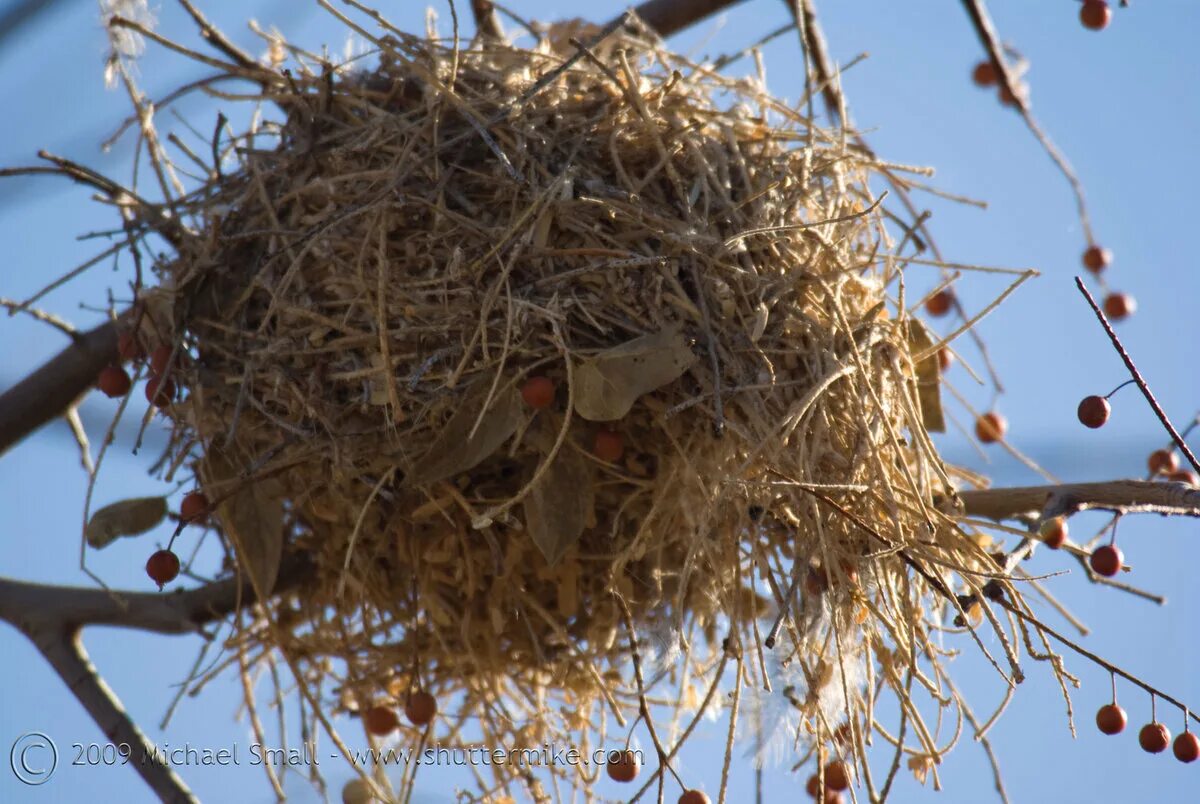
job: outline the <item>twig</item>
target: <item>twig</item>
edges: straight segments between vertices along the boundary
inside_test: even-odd
[[[1200,464],[1157,401],[1149,387],[1121,342],[1101,308],[1097,304],[1080,277],[1076,276],[1075,281],[1078,288],[1092,309],[1135,382],[1150,406],[1174,442],[1196,471],[1200,473]]]

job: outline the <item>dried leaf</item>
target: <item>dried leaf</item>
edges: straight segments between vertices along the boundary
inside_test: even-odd
[[[577,543],[592,515],[593,500],[591,470],[587,461],[575,450],[568,445],[564,445],[540,480],[530,491],[523,502],[527,530],[549,565],[554,566],[571,547]]]
[[[217,512],[223,532],[233,545],[240,569],[249,575],[253,586],[260,597],[268,595],[274,587],[282,558],[283,538],[283,502],[266,483],[242,479],[238,461],[214,443],[205,455],[202,470],[206,486],[224,491],[233,485],[237,489],[218,503]]]
[[[425,454],[417,460],[407,474],[405,480],[408,485],[425,485],[445,479],[474,467],[490,456],[517,430],[523,418],[523,411],[519,394],[515,388],[509,387],[498,390],[489,408],[479,417],[487,397],[488,386],[478,386],[464,401]]]
[[[945,421],[940,399],[940,374],[936,352],[919,362],[915,369],[917,374],[915,382],[916,395],[920,405],[922,418],[925,429],[930,432],[945,433]],[[911,354],[917,354],[929,349],[934,345],[924,325],[916,319],[908,319],[908,340]]]
[[[674,381],[693,365],[697,359],[683,335],[677,329],[667,329],[659,332],[639,337],[584,361],[575,371],[575,410],[583,418],[592,421],[611,421],[626,416],[639,396]]]
[[[156,496],[122,500],[104,507],[93,513],[85,529],[86,542],[93,548],[103,548],[119,537],[139,535],[152,529],[161,523],[167,515],[166,497]]]

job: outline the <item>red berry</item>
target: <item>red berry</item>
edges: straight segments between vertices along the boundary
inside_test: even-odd
[[[1160,449],[1151,453],[1148,459],[1148,467],[1151,475],[1170,474],[1177,471],[1179,467],[1179,460],[1176,454],[1172,450],[1164,449]]]
[[[147,382],[145,391],[146,399],[157,407],[168,407],[175,397],[176,389],[174,381],[169,377],[165,379],[159,376],[152,376]]]
[[[619,460],[623,453],[624,449],[623,436],[618,432],[608,429],[601,429],[596,431],[593,442],[593,453],[602,460],[610,463]]]
[[[178,557],[171,551],[166,549],[157,551],[151,555],[146,564],[147,575],[156,583],[161,591],[165,584],[173,580],[178,576],[180,569],[180,563]]]
[[[678,799],[678,804],[711,804],[711,801],[705,793],[696,789],[692,789],[684,792]]]
[[[1019,106],[1017,95],[1012,92],[1005,86],[1001,86],[998,91],[999,100],[1003,105],[1013,107]],[[1028,92],[1028,86],[1016,86],[1016,92],[1022,96],[1027,98]]]
[[[631,782],[637,776],[639,769],[638,759],[635,752],[629,750],[609,752],[606,768],[608,776],[615,781],[623,783]]]
[[[125,396],[132,386],[132,380],[126,371],[121,366],[111,365],[101,370],[98,376],[97,383],[98,389],[110,398],[117,398]]]
[[[1083,254],[1082,261],[1085,268],[1094,274],[1099,274],[1112,262],[1112,252],[1108,249],[1093,245],[1086,249]]]
[[[1144,751],[1151,753],[1160,753],[1166,749],[1170,743],[1170,733],[1166,726],[1160,723],[1153,722],[1143,726],[1139,733],[1139,743]]]
[[[1040,533],[1043,543],[1051,549],[1059,549],[1065,544],[1068,533],[1068,527],[1064,517],[1054,517],[1041,524]]]
[[[152,373],[159,375],[163,374],[166,370],[173,350],[170,345],[164,344],[159,346],[152,352],[150,360],[150,365]]]
[[[1007,421],[1002,415],[993,411],[982,414],[976,421],[975,428],[976,437],[981,442],[986,444],[995,443],[1003,438],[1007,430]]]
[[[981,61],[974,68],[972,74],[972,80],[977,86],[984,87],[996,84],[998,77],[997,72],[991,61]]]
[[[545,409],[554,403],[556,390],[554,382],[545,376],[534,376],[526,380],[521,389],[521,395],[524,402],[534,409]]]
[[[202,522],[207,516],[209,508],[209,502],[206,496],[200,492],[193,492],[186,495],[181,502],[180,509],[180,519],[186,522]]]
[[[1091,429],[1101,428],[1108,420],[1111,412],[1111,406],[1105,398],[1095,395],[1091,395],[1084,398],[1079,404],[1077,414],[1080,422]]]
[[[850,769],[844,761],[836,760],[825,766],[825,782],[828,789],[836,791],[843,791],[849,788],[850,784]]]
[[[806,791],[810,797],[815,798],[819,797],[821,793],[821,786],[819,774],[814,773],[808,778],[806,785]]]
[[[1135,299],[1127,293],[1111,293],[1104,298],[1103,308],[1106,315],[1111,321],[1120,321],[1130,316],[1135,312],[1137,307]]]
[[[951,366],[954,360],[953,353],[947,348],[943,347],[938,351],[937,355],[939,371],[944,374]]]
[[[932,316],[938,317],[946,315],[952,309],[954,301],[954,295],[952,291],[948,289],[943,289],[934,294],[925,301],[925,310]]]
[[[1127,716],[1123,709],[1114,702],[1100,707],[1096,715],[1096,724],[1099,731],[1106,735],[1116,735],[1123,731],[1127,723]]]
[[[410,695],[405,705],[405,714],[407,718],[414,726],[424,727],[432,721],[437,711],[437,702],[433,695],[424,691],[417,691]]]
[[[1200,477],[1194,471],[1188,470],[1177,470],[1167,474],[1166,479],[1170,481],[1185,483],[1194,487],[1200,487]]]
[[[395,712],[390,708],[382,706],[373,706],[364,712],[363,717],[364,727],[370,734],[381,737],[390,734],[399,727],[399,719]]]
[[[1098,548],[1090,555],[1089,562],[1091,568],[1098,574],[1105,577],[1113,577],[1119,573],[1123,564],[1123,555],[1120,549],[1114,545],[1105,545]]]
[[[1179,761],[1186,763],[1190,763],[1200,758],[1200,741],[1195,734],[1189,731],[1185,731],[1175,739],[1172,747],[1174,755]]]
[[[822,569],[810,565],[806,574],[804,581],[804,588],[807,593],[812,596],[817,596],[826,591],[829,585],[829,580],[826,572]]]
[[[144,356],[144,352],[134,333],[126,331],[118,335],[117,343],[118,353],[122,361],[135,361],[140,359]]]
[[[1097,31],[1105,29],[1110,23],[1112,14],[1111,9],[1105,0],[1084,0],[1080,10],[1080,19],[1083,26],[1088,29]]]

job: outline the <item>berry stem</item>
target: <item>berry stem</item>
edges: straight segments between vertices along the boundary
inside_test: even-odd
[[[1196,471],[1200,473],[1200,463],[1179,434],[1155,398],[1149,387],[1113,329],[1104,313],[1097,304],[1080,277],[1076,276],[1074,281],[1103,327],[1118,354],[1124,362],[1134,381],[1142,392],[1148,403],[1182,453]]]
[[[1135,383],[1135,380],[1131,379],[1120,384],[1106,395],[1103,398],[1107,400],[1120,390],[1125,387],[1131,384]]]

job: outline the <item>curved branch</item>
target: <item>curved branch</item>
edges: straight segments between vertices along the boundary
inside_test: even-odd
[[[1095,509],[1124,513],[1152,513],[1200,517],[1200,490],[1183,483],[1134,480],[1116,480],[1104,482],[1001,488],[957,492],[965,513],[999,521],[1033,515],[1046,518]]]

